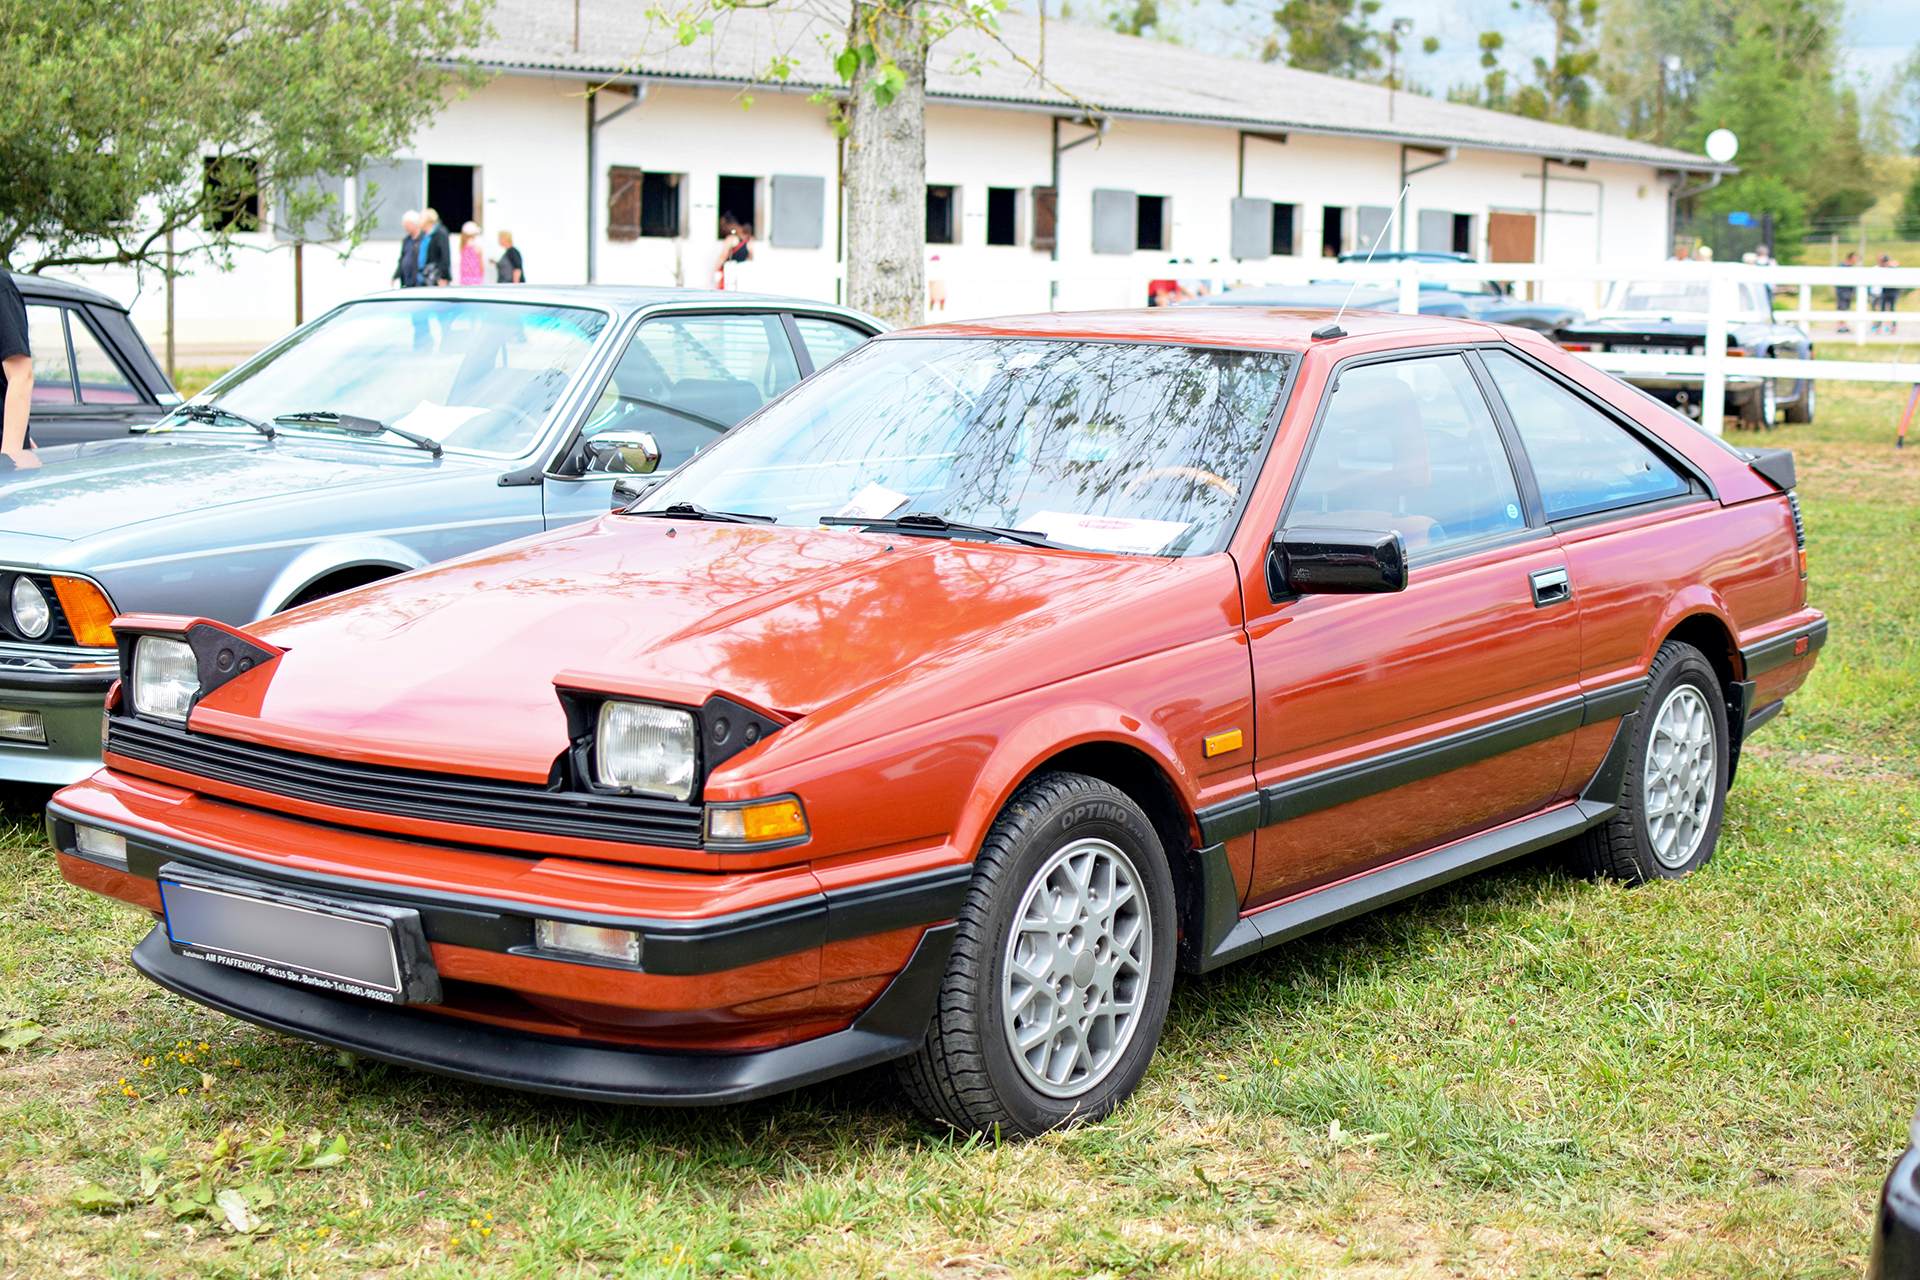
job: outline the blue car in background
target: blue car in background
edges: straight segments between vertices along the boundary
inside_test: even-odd
[[[844,308],[776,297],[662,288],[510,286],[402,291],[349,302],[312,321],[132,436],[39,450],[37,468],[0,471],[0,781],[64,786],[98,767],[104,697],[119,668],[109,621],[118,613],[174,613],[240,624],[361,584],[608,511],[621,476],[666,472],[812,372],[885,328],[879,321]]]

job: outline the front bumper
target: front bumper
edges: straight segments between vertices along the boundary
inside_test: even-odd
[[[375,1059],[480,1083],[599,1102],[692,1106],[738,1103],[782,1092],[915,1052],[923,1041],[944,975],[956,925],[928,928],[905,967],[856,1021],[844,1030],[778,1049],[723,1056],[636,1051],[498,1030],[408,1007],[396,1007],[296,986],[175,954],[160,924],[135,948],[132,961],[143,974],[179,995],[263,1027]]]
[[[0,709],[40,714],[46,735],[45,745],[0,741],[0,781],[60,787],[77,781],[97,770],[101,763],[103,715],[106,695],[118,673],[116,668],[79,668],[0,663]]]

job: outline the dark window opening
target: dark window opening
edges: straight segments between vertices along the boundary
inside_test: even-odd
[[[1140,250],[1165,251],[1169,248],[1167,241],[1166,211],[1168,198],[1159,196],[1139,196],[1137,200],[1138,208],[1136,227],[1136,248]]]
[[[1037,187],[1032,190],[1033,212],[1031,247],[1036,250],[1050,250],[1055,247],[1057,235],[1057,189],[1050,187]]]
[[[1452,221],[1452,251],[1474,256],[1473,231],[1474,219],[1472,215],[1454,213]]]
[[[260,230],[261,210],[257,160],[239,157],[204,157],[203,219],[209,228],[216,231],[249,232]]]
[[[1291,204],[1275,203],[1272,210],[1272,229],[1271,252],[1276,255],[1294,255],[1295,206]]]
[[[427,204],[438,213],[441,224],[456,236],[467,222],[480,222],[480,202],[478,196],[478,166],[428,164],[427,169]]]
[[[642,176],[640,194],[639,235],[646,237],[674,238],[681,235],[681,216],[680,197],[683,174],[647,172]]]
[[[717,236],[723,238],[727,235],[729,223],[736,223],[752,232],[755,226],[758,179],[752,177],[721,175],[719,179]]]
[[[930,186],[926,187],[926,206],[925,239],[929,244],[952,244],[956,242],[955,229],[955,189],[951,186]]]
[[[1017,189],[989,187],[987,193],[987,218],[986,241],[988,245],[1016,245],[1018,236]]]
[[[644,176],[637,167],[611,166],[608,172],[608,236],[611,241],[621,242],[635,240],[640,234],[642,181]]]
[[[1323,211],[1321,246],[1323,256],[1337,257],[1343,248],[1343,231],[1344,209],[1337,207],[1325,207]]]

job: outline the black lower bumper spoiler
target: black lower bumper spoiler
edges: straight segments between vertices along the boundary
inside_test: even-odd
[[[490,1085],[600,1102],[688,1106],[737,1103],[778,1093],[912,1053],[920,1047],[937,1000],[956,925],[929,927],[902,971],[850,1028],[795,1045],[752,1053],[725,1055],[682,1054],[575,1042],[492,1027],[413,1008],[389,1006],[299,986],[176,954],[159,925],[133,951],[134,966],[161,986],[197,1002],[260,1026],[374,1059]]]

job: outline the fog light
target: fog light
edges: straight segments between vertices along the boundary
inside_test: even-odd
[[[46,737],[42,713],[33,711],[0,710],[0,741],[45,745]]]
[[[800,802],[791,796],[774,800],[729,807],[710,806],[707,815],[707,834],[710,839],[753,842],[780,840],[808,836],[808,826]]]
[[[75,830],[76,849],[83,855],[96,860],[113,862],[123,869],[127,866],[126,838],[120,834],[84,825],[76,825]]]
[[[638,964],[640,952],[639,937],[634,931],[541,919],[535,919],[535,943],[540,950],[589,956],[634,965]]]

